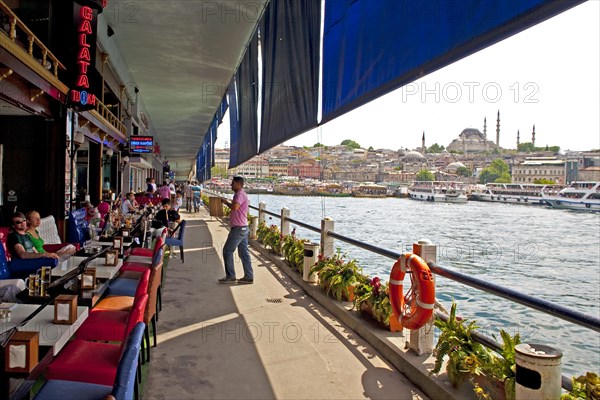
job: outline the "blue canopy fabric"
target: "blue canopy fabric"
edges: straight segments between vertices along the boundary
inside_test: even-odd
[[[263,152],[291,138],[317,126],[319,80],[321,0],[277,0],[269,3],[260,24],[262,67],[263,80],[262,81],[260,145],[259,152]]]
[[[230,128],[231,132],[230,139],[231,148],[230,155],[229,168],[233,168],[254,157],[258,152],[258,118],[257,114],[258,100],[258,32],[256,32],[250,42],[241,63],[235,76],[235,84],[233,88],[230,84],[229,94],[230,114]]]
[[[326,0],[323,47],[322,108],[322,124],[406,84],[547,19],[585,1],[581,0],[440,0],[431,1],[410,0]],[[268,149],[261,146],[261,151]]]

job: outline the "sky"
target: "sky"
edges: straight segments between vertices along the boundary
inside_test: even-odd
[[[476,128],[483,132],[484,118],[487,118],[487,138],[495,142],[497,112],[500,111],[500,146],[507,149],[516,148],[517,132],[520,131],[520,143],[530,142],[534,124],[536,135],[536,146],[560,146],[561,150],[587,150],[600,148],[600,0],[591,0],[559,15],[424,77],[283,144],[298,146],[311,146],[318,142],[328,145],[335,145],[346,139],[354,140],[364,148],[413,149],[420,147],[424,131],[427,148],[435,143],[447,146],[466,128]],[[218,131],[217,148],[223,148],[229,138],[229,125],[227,116]]]

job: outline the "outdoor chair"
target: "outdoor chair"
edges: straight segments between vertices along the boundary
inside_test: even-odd
[[[144,325],[140,321],[132,330],[128,336],[121,353],[116,370],[114,382],[112,385],[107,385],[74,381],[69,380],[51,379],[46,381],[33,400],[58,400],[76,398],[80,400],[100,400],[111,394],[117,400],[128,400],[139,397],[136,375],[138,368],[138,356],[140,352],[141,342],[143,337]]]
[[[183,219],[176,229],[178,229],[177,238],[171,237],[166,237],[165,244],[168,246],[178,246],[180,251],[181,262],[184,263],[184,238],[186,223]]]

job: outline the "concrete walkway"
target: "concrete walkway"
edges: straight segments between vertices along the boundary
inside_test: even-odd
[[[203,208],[197,215],[181,213],[188,222],[186,232],[185,264],[177,258],[170,259],[163,291],[163,308],[158,321],[158,346],[153,348],[149,376],[144,388],[144,399],[357,399],[361,398],[426,399],[424,395],[359,336],[338,321],[270,262],[251,249],[252,260],[255,273],[255,283],[251,285],[225,285],[216,283],[224,274],[221,251],[229,230],[220,220],[212,219]],[[241,264],[236,255],[236,270],[240,278],[243,274]]]

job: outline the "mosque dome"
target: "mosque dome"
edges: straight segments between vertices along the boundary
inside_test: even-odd
[[[451,173],[455,173],[458,169],[465,166],[463,163],[459,162],[455,162],[451,163],[446,166],[446,171]]]
[[[475,128],[466,128],[460,133],[459,137],[466,140],[475,141],[484,140],[484,137],[482,132]]]
[[[422,163],[426,162],[426,157],[424,156],[420,153],[416,151],[409,151],[401,160],[405,163]]]

